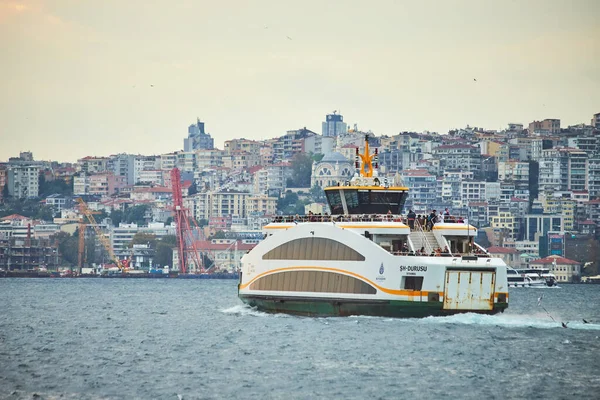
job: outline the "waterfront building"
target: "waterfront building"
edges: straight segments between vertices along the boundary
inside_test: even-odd
[[[492,258],[499,258],[503,260],[507,265],[513,268],[519,268],[521,265],[521,260],[519,251],[514,248],[505,247],[497,246],[492,246],[488,248],[487,247],[487,251]]]
[[[553,273],[556,277],[558,283],[568,283],[579,282],[581,275],[581,264],[577,261],[576,261],[556,255],[550,255],[550,256],[540,259],[530,261],[530,268],[549,268],[551,273]]]

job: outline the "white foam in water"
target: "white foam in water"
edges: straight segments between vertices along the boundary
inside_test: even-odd
[[[501,315],[497,316],[471,313],[459,314],[443,317],[428,317],[420,320],[425,323],[455,324],[476,325],[485,325],[520,328],[527,327],[531,327],[543,329],[563,328],[560,320],[555,317],[556,321],[552,321],[548,316],[544,317],[540,315]],[[595,324],[579,322],[566,322],[569,329],[590,330],[600,330],[600,324]]]
[[[255,308],[249,306],[245,304],[241,305],[237,305],[220,311],[226,314],[231,314],[245,316],[268,317],[286,317],[286,314],[272,314],[259,311]]]

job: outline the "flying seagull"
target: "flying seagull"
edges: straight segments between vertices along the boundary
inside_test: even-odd
[[[543,298],[543,293],[538,299],[538,306],[542,305],[541,304],[541,302]]]
[[[473,80],[476,82],[477,82],[477,79],[474,78]]]
[[[152,84],[149,86],[154,87],[154,85]]]
[[[561,324],[563,328],[567,328],[568,321],[567,323],[561,322]]]
[[[587,320],[583,319],[583,321],[585,324],[589,323]]]
[[[285,37],[289,40],[292,40],[292,38],[288,36]]]

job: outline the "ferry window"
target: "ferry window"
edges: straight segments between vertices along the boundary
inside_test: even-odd
[[[317,292],[338,293],[369,294],[376,294],[376,289],[367,283],[359,279],[346,275],[332,272],[320,271],[286,271],[268,275],[258,279],[250,285],[250,290],[282,291]]]
[[[326,238],[311,237],[305,238],[295,239],[276,247],[263,255],[263,259],[284,260],[335,260],[358,261],[364,261],[365,257],[353,249],[346,245],[332,239]]]
[[[407,196],[407,192],[397,191],[387,191],[389,192],[366,190],[345,190],[345,200],[350,214],[384,214],[390,211],[395,214],[400,214]]]
[[[410,290],[421,291],[422,287],[423,277],[409,276],[405,276],[407,277],[403,277],[403,283],[404,281],[403,289]]]
[[[358,195],[356,190],[345,190],[344,193],[347,206],[350,213],[357,208],[359,204]]]
[[[327,198],[330,208],[331,214],[335,214],[339,215],[344,213],[340,192],[336,190],[332,191],[326,191],[326,193]]]

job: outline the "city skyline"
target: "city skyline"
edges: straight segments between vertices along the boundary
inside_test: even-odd
[[[374,5],[340,1],[291,3],[264,1],[248,4],[181,1],[176,8],[164,1],[149,5],[140,1],[91,3],[0,0],[0,46],[5,52],[0,83],[0,161],[18,155],[20,151],[32,151],[35,158],[74,161],[80,157],[121,153],[158,154],[180,150],[189,125],[199,116],[220,149],[226,139],[241,138],[260,140],[279,136],[304,126],[318,133],[326,114],[339,109],[346,123],[382,135],[393,135],[403,130],[445,132],[468,125],[501,130],[510,122],[524,123],[547,118],[560,118],[562,126],[588,122],[600,109],[593,96],[600,92],[600,28],[594,19],[600,13],[600,4],[593,1],[540,1],[495,3],[486,1],[424,2],[379,2]]]

